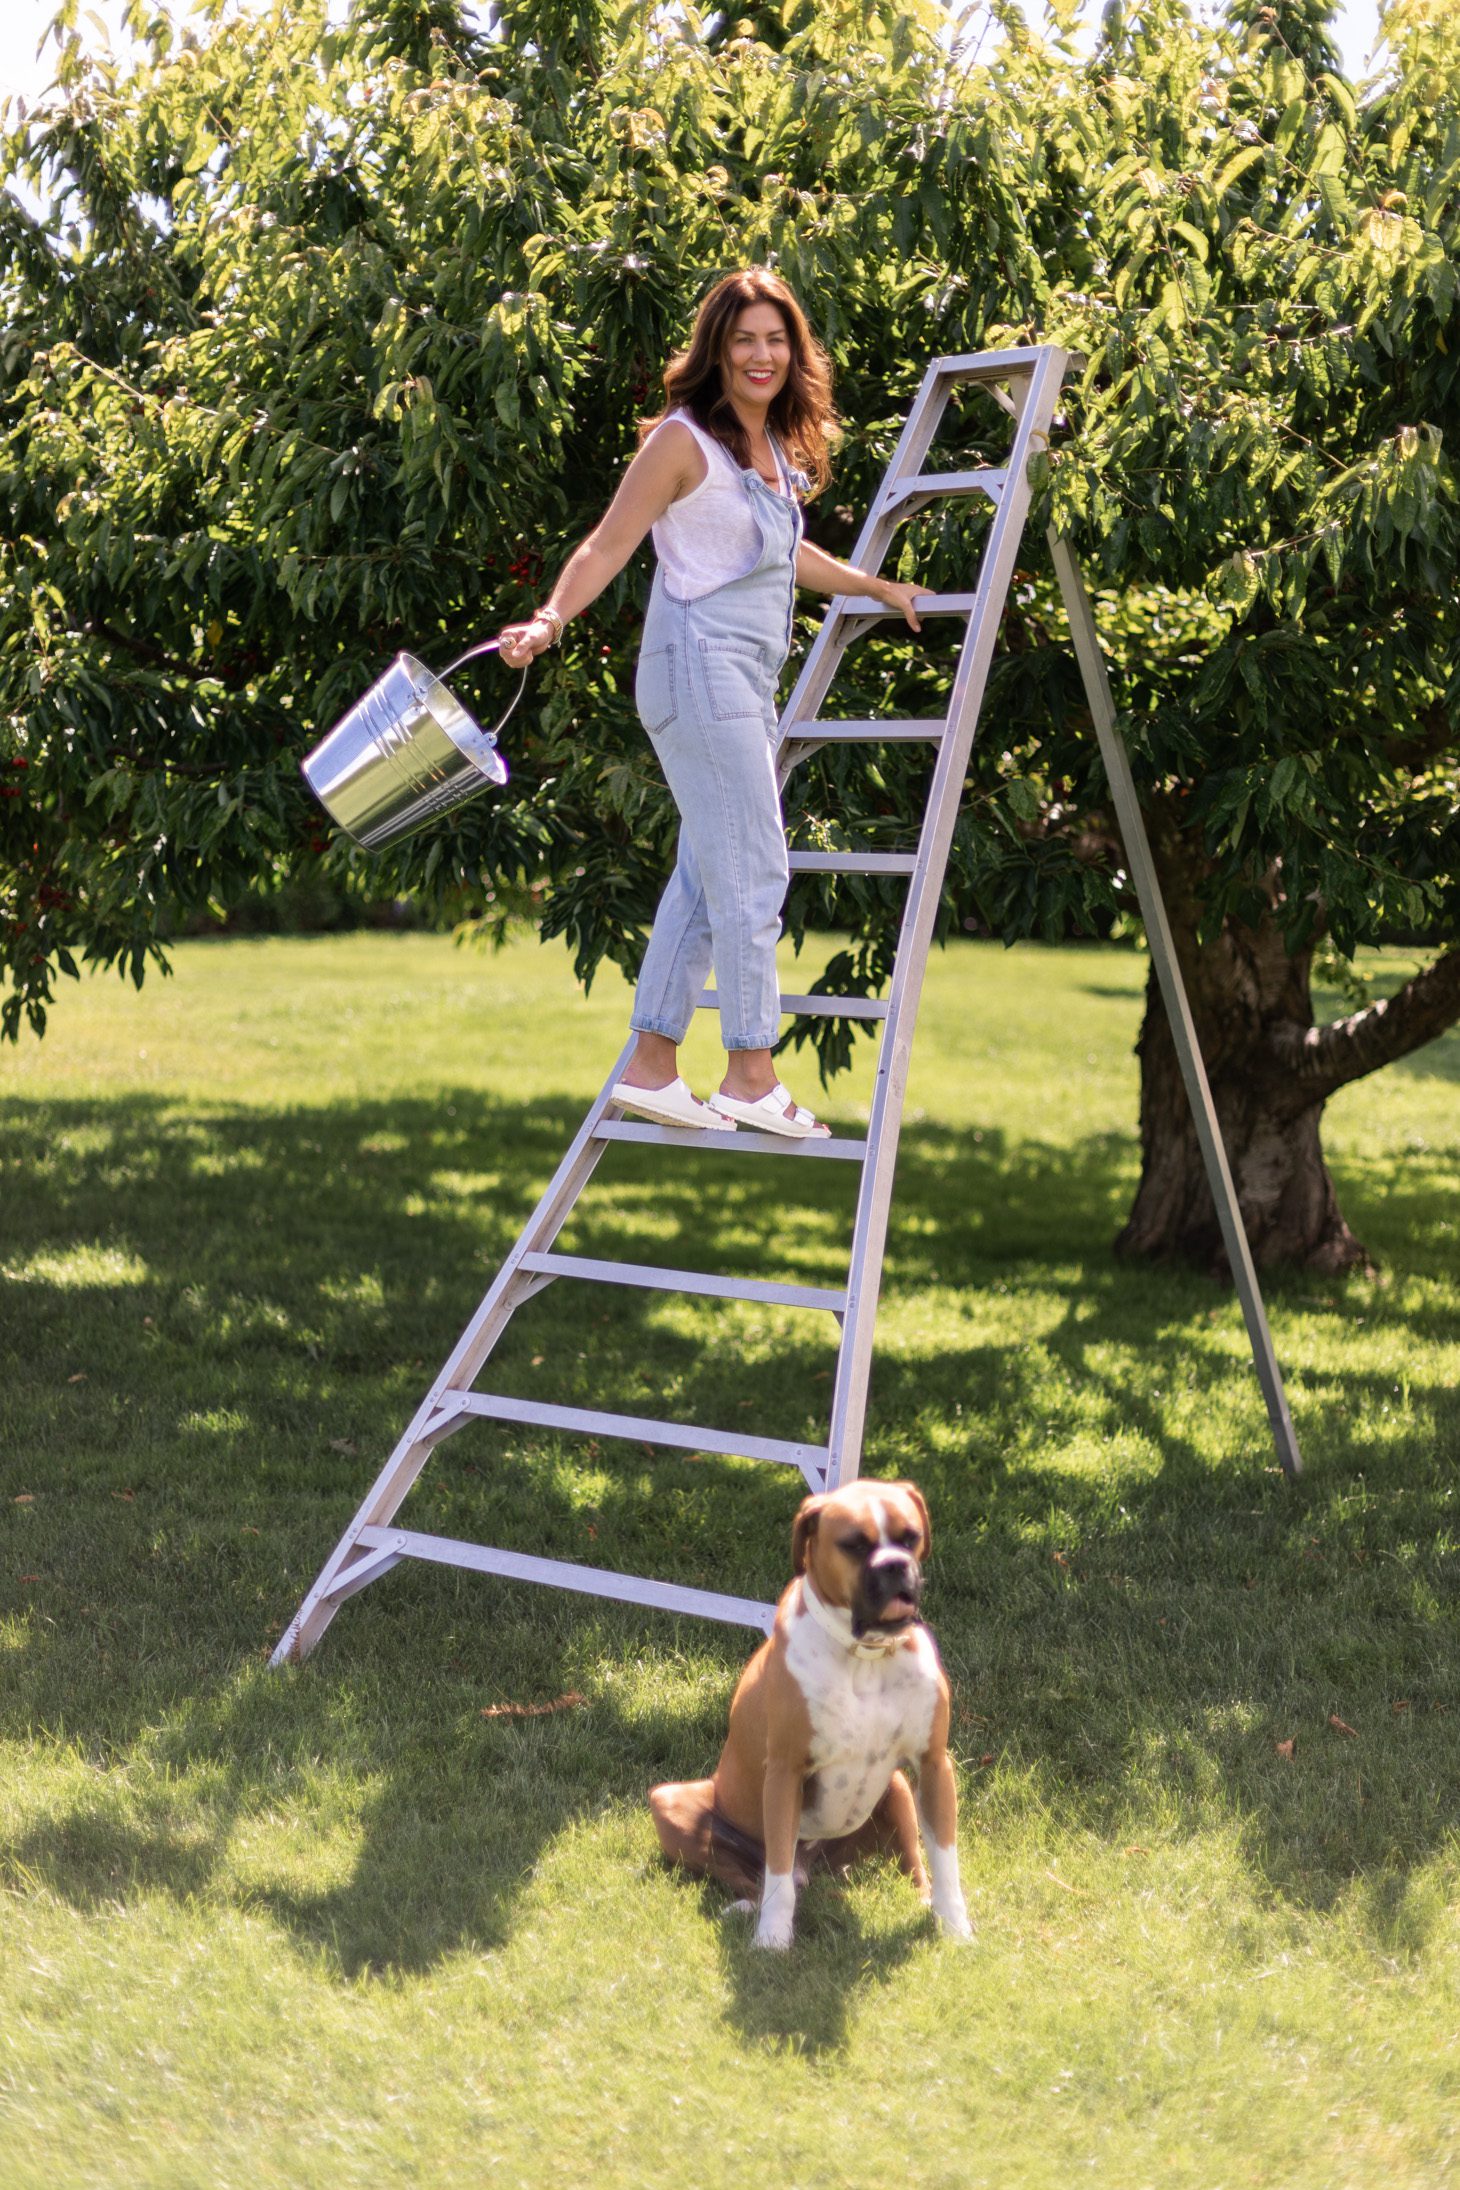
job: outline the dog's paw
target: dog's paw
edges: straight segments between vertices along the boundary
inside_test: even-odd
[[[790,1948],[792,1941],[792,1929],[790,1925],[768,1924],[762,1920],[753,1936],[752,1944],[759,1949],[783,1952]]]
[[[796,1896],[793,1874],[768,1870],[760,1904],[759,1919],[753,1942],[758,1948],[782,1951],[789,1948],[793,1936]]]
[[[950,1907],[939,1907],[935,1904],[932,1909],[940,1936],[954,1943],[971,1944],[976,1936],[965,1906],[960,1902]]]

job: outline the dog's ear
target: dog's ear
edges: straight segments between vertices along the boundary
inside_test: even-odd
[[[824,1493],[810,1496],[804,1499],[796,1515],[793,1526],[792,1547],[793,1574],[799,1576],[805,1573],[809,1546],[818,1524],[821,1511],[828,1498]]]
[[[913,1502],[919,1515],[922,1535],[922,1546],[920,1558],[926,1559],[931,1549],[931,1527],[927,1504],[919,1488],[911,1482],[904,1481],[898,1486]]]

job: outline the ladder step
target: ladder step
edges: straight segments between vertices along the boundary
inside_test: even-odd
[[[789,857],[790,872],[855,873],[874,875],[910,875],[917,867],[916,853],[891,853],[883,854],[855,851],[820,853],[792,851]]]
[[[995,502],[1006,485],[1008,476],[1007,469],[989,466],[967,471],[918,474],[888,486],[882,505],[883,512],[911,515],[902,505],[914,499],[921,507],[938,498],[984,492]]]
[[[869,622],[903,618],[902,609],[879,604],[868,597],[839,596],[831,603],[830,614],[846,620],[864,620]],[[947,615],[970,616],[977,605],[978,596],[973,593],[928,594],[916,602],[916,612],[920,619]]]
[[[773,1155],[861,1162],[866,1156],[866,1143],[861,1139],[831,1137],[798,1139],[738,1127],[735,1132],[664,1126],[632,1121],[601,1121],[594,1129],[593,1138],[675,1148],[703,1149],[734,1155]]]
[[[841,997],[826,995],[782,995],[779,1000],[782,1015],[790,1016],[841,1017],[864,1020],[885,1020],[890,1006],[887,998]],[[701,994],[698,1009],[718,1009],[719,999],[716,990],[708,989]]]
[[[475,1416],[594,1436],[614,1437],[694,1451],[703,1451],[788,1465],[808,1475],[824,1474],[829,1448],[792,1441],[767,1439],[691,1424],[664,1421],[473,1391],[453,1393],[442,1399],[442,1412],[456,1417]]]
[[[508,1579],[564,1588],[583,1593],[770,1631],[777,1611],[776,1605],[556,1560],[531,1556],[418,1532],[368,1526],[360,1530],[357,1541],[370,1550],[396,1558],[407,1557],[497,1575]]]
[[[679,1292],[845,1313],[847,1291],[733,1277],[545,1252],[524,1254],[518,1267],[535,1273],[670,1292]]]
[[[937,741],[946,733],[946,718],[928,718],[811,721],[801,720],[781,725],[781,743],[813,742]]]

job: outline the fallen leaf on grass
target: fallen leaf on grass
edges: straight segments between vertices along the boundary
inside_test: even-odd
[[[1343,1735],[1350,1738],[1358,1738],[1356,1730],[1344,1721],[1336,1714],[1330,1714],[1328,1722],[1330,1726]]]
[[[482,1708],[480,1715],[486,1718],[511,1717],[532,1717],[549,1714],[584,1705],[586,1699],[580,1692],[568,1692],[549,1702],[533,1704],[506,1702]]]
[[[34,1502],[34,1494],[25,1493],[15,1495],[12,1502],[17,1503],[27,1503]]]
[[[1395,1716],[1408,1711],[1410,1707],[1408,1700],[1401,1699],[1391,1702],[1391,1711]]]
[[[34,1583],[38,1583],[41,1578],[39,1574],[23,1574],[18,1578],[22,1584]]]
[[[110,1494],[116,1499],[126,1502],[134,1502],[136,1493],[130,1488],[118,1491],[114,1491]]]
[[[87,1380],[88,1372],[77,1372],[69,1376],[67,1380],[69,1384],[75,1384]]]
[[[358,1448],[355,1442],[345,1437],[328,1440],[330,1449],[343,1454],[352,1455],[356,1453]]]
[[[1295,1745],[1295,1736],[1283,1741],[1279,1741],[1274,1744],[1276,1754],[1285,1760],[1291,1761],[1294,1755]]]

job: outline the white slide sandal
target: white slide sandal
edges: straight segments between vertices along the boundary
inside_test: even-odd
[[[735,1130],[735,1121],[695,1097],[681,1076],[659,1088],[637,1087],[623,1081],[613,1084],[609,1100],[655,1123],[701,1130]]]
[[[812,1112],[796,1104],[783,1084],[778,1082],[770,1093],[754,1101],[741,1100],[719,1092],[709,1097],[709,1105],[724,1117],[757,1130],[791,1138],[828,1137],[830,1128],[818,1121]]]

